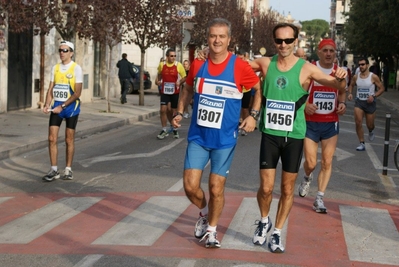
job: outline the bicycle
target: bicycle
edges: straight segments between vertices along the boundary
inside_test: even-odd
[[[396,144],[394,150],[394,162],[397,169],[399,170],[399,154],[398,156],[399,152],[399,140],[396,140]]]

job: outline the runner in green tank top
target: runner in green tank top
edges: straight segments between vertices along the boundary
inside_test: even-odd
[[[313,80],[323,85],[345,91],[345,77],[348,73],[341,68],[336,69],[335,77],[325,74],[313,64],[308,64],[302,59],[295,56],[293,52],[298,42],[299,29],[291,23],[279,23],[273,30],[273,37],[278,54],[272,58],[265,57],[249,62],[255,71],[261,71],[265,80],[263,91],[263,100],[261,112],[260,130],[262,134],[260,154],[260,185],[257,195],[261,216],[253,238],[253,244],[262,245],[266,243],[266,236],[273,226],[269,218],[269,214],[275,180],[277,162],[281,159],[282,164],[281,193],[275,223],[275,227],[268,243],[269,249],[275,253],[282,253],[285,249],[281,237],[281,231],[293,205],[295,184],[302,156],[303,141],[306,130],[306,122],[304,118],[304,105],[306,101],[309,84]]]

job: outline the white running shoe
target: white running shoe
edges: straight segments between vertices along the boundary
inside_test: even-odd
[[[207,231],[205,235],[203,236],[199,242],[201,242],[205,239],[206,240],[205,245],[206,248],[220,248],[221,246],[220,242],[217,239],[217,233],[215,232]]]
[[[309,193],[310,185],[311,182],[313,178],[313,174],[312,172],[309,176],[309,177],[304,176],[303,180],[299,186],[298,190],[299,196],[304,197]]]
[[[255,231],[253,239],[253,243],[256,245],[261,245],[265,244],[267,237],[267,233],[271,230],[272,226],[272,224],[270,219],[268,216],[268,223],[263,223],[259,220],[255,221],[256,222],[254,223],[258,225]]]
[[[358,147],[355,149],[358,151],[365,151],[365,144],[364,143],[360,143]]]
[[[322,199],[322,198],[317,197],[314,202],[313,206],[313,210],[314,210],[318,213],[327,213],[327,209],[324,205],[324,203]]]
[[[375,135],[373,131],[371,131],[370,133],[369,131],[368,139],[369,137],[369,141],[373,141],[375,139]]]
[[[201,238],[205,235],[207,231],[208,221],[208,220],[207,216],[200,216],[197,221],[195,226],[194,235],[195,237],[200,239]]]
[[[269,245],[268,243],[269,248],[272,253],[282,253],[286,250],[285,249],[282,243],[281,236],[275,233],[271,235]]]

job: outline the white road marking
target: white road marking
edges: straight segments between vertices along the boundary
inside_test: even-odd
[[[336,148],[335,154],[337,161],[340,161],[345,160],[351,157],[355,156],[355,154],[353,154],[345,150],[341,149],[337,147]],[[320,151],[321,153],[321,148]]]
[[[269,251],[267,243],[262,246],[254,245],[252,241],[255,229],[256,229],[255,220],[260,219],[260,214],[256,198],[244,198],[239,208],[236,212],[233,219],[230,224],[221,242],[221,249],[233,249],[251,251],[261,251],[259,252]],[[271,205],[270,212],[271,216],[268,218],[272,221],[273,225],[268,235],[268,240],[273,231],[274,227],[274,222],[275,214],[277,213],[278,199],[273,199]],[[286,220],[282,232],[282,241],[285,246],[286,241],[285,239],[287,231],[287,226],[288,220]],[[253,220],[253,224],[247,222]]]
[[[114,245],[151,246],[182,213],[190,204],[190,201],[184,196],[154,196],[141,205],[135,210],[115,225],[103,235],[93,242],[92,244],[99,245]]]
[[[94,265],[99,259],[103,257],[103,255],[99,254],[95,254],[91,255],[88,255],[85,257],[80,261],[76,264],[75,263],[74,267],[90,267],[94,266]]]
[[[194,267],[196,262],[196,260],[181,260],[177,267]]]
[[[5,202],[8,201],[8,200],[14,198],[12,197],[0,197],[0,204]]]
[[[365,208],[361,207],[347,206],[342,205],[340,208],[341,218],[347,247],[350,260],[364,262],[381,264],[398,265],[399,261],[399,234],[395,225],[388,211],[384,209]]]
[[[155,151],[147,153],[130,154],[126,155],[117,155],[121,153],[120,152],[104,155],[87,159],[83,160],[80,161],[80,164],[84,167],[88,167],[93,164],[95,163],[107,161],[121,160],[139,158],[143,158],[152,157],[160,154],[166,151],[171,149],[176,146],[185,139],[181,138],[182,139],[177,139],[171,143]]]
[[[26,244],[30,242],[49,231],[60,224],[71,218],[90,207],[102,199],[99,197],[66,197],[51,203],[42,208],[41,208],[26,215],[10,222],[0,227],[0,243],[15,244]]]

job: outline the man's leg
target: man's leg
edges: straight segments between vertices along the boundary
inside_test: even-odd
[[[285,222],[289,214],[293,204],[295,183],[297,177],[297,173],[291,173],[284,171],[282,171],[281,188],[281,195],[279,200],[277,212],[276,217],[276,221],[275,228],[282,229]]]
[[[71,167],[72,165],[74,153],[74,143],[75,129],[66,128],[65,132],[66,154],[66,167]]]
[[[327,209],[324,205],[323,199],[325,191],[331,177],[332,169],[332,164],[333,158],[335,151],[338,138],[338,134],[328,139],[321,140],[322,152],[321,169],[318,176],[318,190],[316,198],[313,205],[313,210],[319,213],[327,213]]]
[[[200,209],[206,208],[205,207],[207,203],[204,192],[200,186],[201,182],[202,170],[194,169],[187,169],[185,170],[184,171],[183,180],[183,184],[186,196],[190,201],[192,203]]]
[[[376,113],[375,112],[371,114],[367,113],[365,115],[366,121],[366,125],[369,131],[370,132],[374,130],[375,126],[374,121],[375,123],[375,115]]]
[[[332,171],[332,165],[333,157],[335,152],[338,139],[338,135],[336,135],[332,137],[321,141],[322,153],[321,169],[319,174],[318,177],[318,191],[323,192],[325,192],[326,189],[330,179]]]
[[[276,169],[261,169],[260,172],[260,186],[257,193],[257,200],[261,215],[261,217],[265,217],[269,215],[270,207],[272,199],[272,195],[274,186],[275,179]]]
[[[304,152],[305,160],[303,165],[304,171],[305,172],[303,180],[300,185],[298,189],[299,196],[304,197],[308,195],[310,187],[310,184],[313,178],[313,174],[312,174],[317,164],[317,157],[318,143],[314,141],[310,138],[306,137],[304,140]]]
[[[50,126],[49,129],[49,134],[48,138],[49,146],[49,153],[51,166],[57,166],[58,151],[58,147],[57,145],[59,129],[61,127],[55,126]]]
[[[356,132],[359,140],[359,142],[364,142],[364,133],[362,123],[364,115],[364,111],[361,109],[357,107],[355,107],[354,110],[354,115],[356,128]]]
[[[59,129],[59,126],[55,126],[53,125],[49,127],[48,138],[48,147],[50,160],[51,168],[49,172],[44,176],[42,178],[43,182],[44,181],[50,182],[61,177],[59,173],[57,164],[58,152],[57,142]],[[51,123],[51,118],[50,121]]]
[[[278,203],[278,207],[276,217],[276,221],[274,230],[271,236],[270,235],[270,240],[268,245],[271,252],[276,253],[284,253],[285,249],[282,243],[281,236],[281,232],[285,222],[289,214],[293,204],[294,196],[294,190],[297,173],[293,173],[282,171],[281,188],[281,195]]]
[[[123,82],[123,90],[122,97],[123,103],[121,104],[127,103],[127,99],[126,96],[129,89],[130,83],[128,79],[124,79]]]
[[[167,123],[168,119],[167,115],[168,103],[164,103],[161,99],[160,112],[160,118],[161,122],[162,130],[158,135],[157,138],[161,140],[168,136],[169,134],[168,135]],[[162,94],[161,97],[162,99]]]
[[[209,226],[214,227],[216,227],[224,206],[225,199],[224,198],[224,189],[226,178],[222,176],[212,173],[210,174],[209,183],[209,192],[210,196],[209,201],[209,211],[208,216]]]

